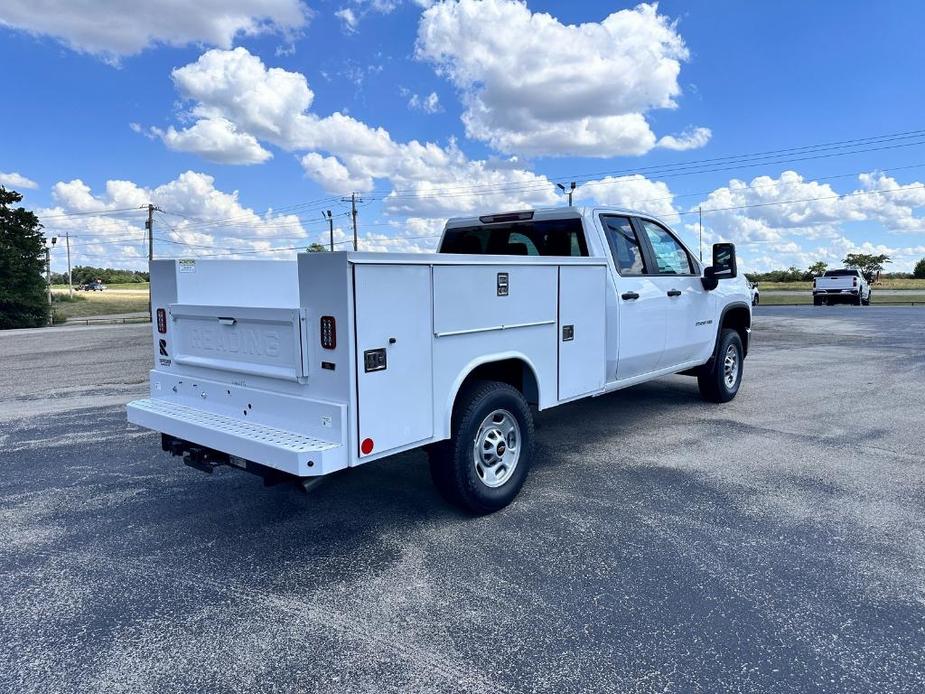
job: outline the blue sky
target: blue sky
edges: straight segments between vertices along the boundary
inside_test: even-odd
[[[78,12],[62,0],[58,13],[13,0],[0,7],[0,50],[8,97],[0,114],[0,181],[23,192],[52,233],[72,233],[76,263],[144,267],[142,213],[118,211],[153,201],[164,210],[156,216],[157,256],[217,255],[289,257],[290,249],[324,237],[323,208],[335,211],[339,243],[349,223],[339,196],[356,190],[366,195],[359,217],[363,247],[376,250],[427,250],[447,215],[562,202],[553,183],[578,179],[582,203],[628,205],[659,213],[692,243],[696,237],[696,206],[704,208],[705,238],[735,240],[746,269],[763,269],[824,259],[834,266],[847,251],[889,252],[898,271],[925,255],[925,135],[862,140],[923,129],[923,4],[914,2],[869,3],[741,2],[680,3],[558,2],[383,0],[208,0],[179,12],[171,2],[154,0],[127,14],[122,3],[104,0]],[[845,145],[725,164],[678,165],[839,141]]]

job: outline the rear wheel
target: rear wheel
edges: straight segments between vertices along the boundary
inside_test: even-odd
[[[430,449],[430,466],[432,478],[438,490],[448,501],[474,514],[487,514],[501,509],[513,501],[526,479],[533,452],[534,426],[529,406],[521,393],[509,384],[482,380],[473,384],[460,393],[454,410],[452,438]]]
[[[863,305],[868,306],[871,304],[872,291],[868,293],[867,298],[862,301]]]
[[[721,334],[715,357],[710,365],[703,367],[698,377],[698,384],[701,395],[707,401],[718,403],[729,402],[735,397],[740,386],[743,373],[743,348],[741,338],[735,330],[725,329]]]
[[[822,303],[822,299],[818,297],[814,297],[813,302],[814,306],[821,306],[823,302]]]

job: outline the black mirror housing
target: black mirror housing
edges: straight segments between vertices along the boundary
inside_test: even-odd
[[[737,268],[735,246],[733,243],[718,243],[713,245],[713,264],[705,269],[702,283],[705,289],[712,290],[718,286],[718,281],[722,279],[729,279],[737,277]]]
[[[732,243],[718,243],[713,245],[713,262],[712,264],[713,274],[716,279],[729,279],[737,277],[737,269],[735,245]]]

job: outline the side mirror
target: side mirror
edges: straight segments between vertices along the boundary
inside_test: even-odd
[[[718,281],[722,279],[729,279],[737,277],[737,269],[735,247],[734,243],[718,243],[713,245],[713,264],[709,267],[705,268],[702,282],[705,289],[712,290],[718,286]]]

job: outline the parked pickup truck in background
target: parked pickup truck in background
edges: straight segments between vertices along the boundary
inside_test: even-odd
[[[839,302],[850,302],[858,306],[870,304],[871,292],[870,284],[861,271],[856,269],[837,269],[827,271],[821,276],[813,279],[813,292],[814,306]]]
[[[449,220],[437,254],[303,253],[294,262],[162,260],[151,263],[153,354],[150,397],[128,404],[129,421],[162,433],[162,447],[202,471],[227,463],[261,475],[267,483],[292,479],[308,487],[322,476],[421,446],[428,450],[433,481],[446,499],[475,514],[496,511],[512,501],[526,479],[535,444],[532,406],[541,410],[679,372],[696,377],[705,400],[721,404],[734,398],[740,386],[751,328],[751,292],[737,273],[734,245],[715,244],[711,266],[705,268],[666,225],[647,215],[616,209],[559,208]]]

